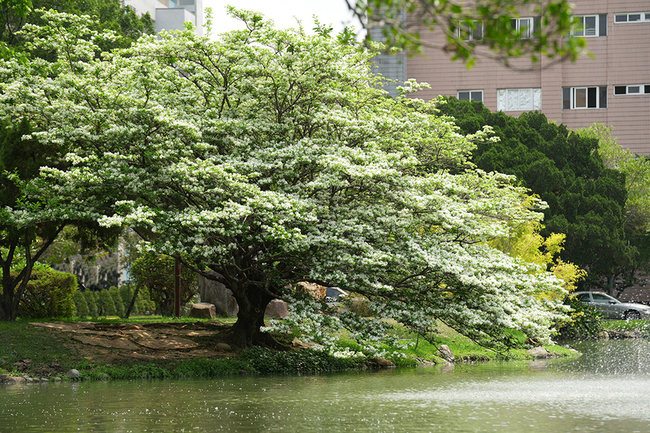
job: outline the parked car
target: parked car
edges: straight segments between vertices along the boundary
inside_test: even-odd
[[[650,306],[634,303],[625,303],[620,301],[613,297],[601,292],[575,292],[572,295],[582,302],[590,305],[600,310],[605,318],[612,319],[634,320],[639,319],[650,319]]]

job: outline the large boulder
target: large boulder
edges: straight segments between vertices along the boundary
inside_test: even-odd
[[[202,276],[198,276],[199,293],[200,299],[202,303],[214,304],[217,315],[225,317],[237,315],[239,308],[237,303],[230,290],[222,283]],[[220,275],[212,270],[207,273],[217,277]]]
[[[319,285],[315,283],[305,282],[298,282],[296,289],[297,291],[309,294],[317,300],[319,301],[324,299],[327,295],[327,289],[325,286]]]
[[[265,312],[265,318],[278,319],[283,319],[289,315],[288,307],[286,302],[278,299],[273,299],[267,306]]]
[[[209,303],[198,303],[191,306],[189,313],[189,317],[195,318],[214,319],[216,316],[216,309],[214,305]]]

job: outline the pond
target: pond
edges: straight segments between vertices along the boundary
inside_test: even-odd
[[[295,377],[239,377],[214,380],[55,383],[0,387],[0,432],[257,432],[309,432],[314,431],[385,432],[647,432],[650,428],[650,343],[642,340],[582,342],[574,345],[584,356],[575,360],[563,360],[465,365],[443,368],[438,367]]]

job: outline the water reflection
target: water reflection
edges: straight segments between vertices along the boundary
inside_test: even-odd
[[[363,432],[619,432],[648,431],[650,398],[650,367],[644,361],[650,354],[649,344],[644,341],[578,342],[575,347],[586,355],[569,362],[561,360],[475,365],[457,365],[454,369],[432,368],[302,377],[250,377],[203,381],[130,382],[33,385],[0,389],[0,432],[212,432],[217,431],[250,432],[352,431]]]

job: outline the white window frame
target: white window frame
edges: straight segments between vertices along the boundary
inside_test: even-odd
[[[633,12],[629,13],[614,13],[614,24],[624,24],[637,23],[646,22],[650,21],[650,12]],[[640,19],[631,21],[629,16],[634,16],[639,15]],[[618,20],[623,17],[626,18],[623,20]]]
[[[520,39],[532,39],[534,30],[534,17],[519,17],[517,18],[512,18],[512,21],[517,32],[521,32]],[[524,27],[525,32],[522,32],[521,28],[522,26],[522,22],[527,22],[528,25]]]
[[[613,85],[613,95],[616,96],[644,95],[650,94],[650,84],[635,84],[631,85]],[[625,87],[625,93],[616,93],[617,88],[621,87]],[[630,92],[630,88],[634,88],[638,86],[639,92]]]
[[[580,19],[582,24],[573,26],[571,32],[572,35],[578,37],[599,37],[599,20],[600,18],[598,14],[592,14],[588,15],[578,15],[574,16],[574,19]],[[595,21],[593,29],[594,34],[587,34],[586,22],[588,18],[594,18]]]
[[[577,86],[575,87],[570,87],[570,105],[569,109],[582,110],[586,110],[606,108],[608,107],[601,107],[600,104],[601,88],[607,86]],[[596,93],[595,106],[591,107],[589,105],[589,89],[596,89]],[[584,96],[585,106],[577,106],[576,102],[578,99],[577,94],[584,91]],[[564,96],[563,99],[564,102]]]
[[[462,100],[477,101],[477,100],[472,97],[473,92],[474,93],[480,93],[481,98],[479,102],[484,102],[484,94],[483,90],[476,89],[472,90],[459,90],[457,93],[457,99],[461,100],[460,94],[462,93],[466,93],[468,94],[468,98]]]
[[[484,29],[482,20],[473,20],[474,28],[469,28],[462,22],[458,22],[457,34],[458,38],[464,41],[478,41],[483,40],[484,36]],[[480,28],[480,37],[477,38],[475,34]]]
[[[497,89],[497,111],[527,111],[542,110],[542,95],[541,88],[514,88],[510,89]]]

